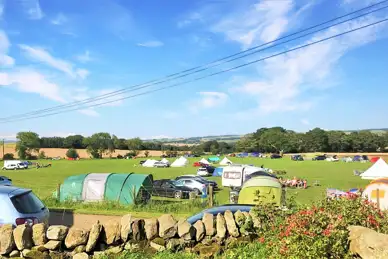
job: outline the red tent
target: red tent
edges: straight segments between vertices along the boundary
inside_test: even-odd
[[[377,162],[380,158],[381,157],[373,157],[369,160],[373,163]]]
[[[196,167],[200,167],[203,165],[199,162],[195,162],[194,164],[193,162],[193,166]]]

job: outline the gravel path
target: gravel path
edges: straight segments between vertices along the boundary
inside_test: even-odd
[[[66,213],[61,212],[54,211],[50,212],[50,217],[49,224],[52,225],[59,225],[74,226],[78,228],[89,229],[90,229],[93,224],[99,219],[100,223],[104,223],[110,220],[115,220],[120,221],[121,217],[122,216],[109,216],[103,215],[81,214],[74,214],[70,212],[64,212]]]

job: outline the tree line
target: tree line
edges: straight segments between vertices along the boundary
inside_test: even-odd
[[[326,131],[319,128],[315,128],[305,133],[299,133],[279,127],[274,127],[270,128],[260,128],[255,132],[246,135],[236,142],[236,152],[260,152],[273,153],[277,152],[292,153],[317,152],[388,152],[388,132],[375,133],[367,130],[349,132],[339,131]]]

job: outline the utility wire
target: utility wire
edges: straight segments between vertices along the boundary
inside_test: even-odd
[[[373,23],[362,26],[328,37],[309,43],[290,49],[285,51],[262,58],[227,69],[203,76],[190,80],[184,82],[171,85],[160,88],[121,98],[101,103],[91,105],[79,108],[71,109],[58,112],[52,113],[36,116],[29,117],[24,119],[19,119],[11,120],[0,122],[1,124],[10,122],[19,121],[50,116],[66,112],[74,111],[83,109],[88,108],[100,106],[111,103],[127,99],[133,98],[139,96],[148,94],[186,84],[210,77],[228,72],[244,67],[272,58],[291,52],[323,42],[363,29],[388,21],[388,18],[386,18]]]
[[[39,114],[84,104],[94,102],[112,97],[121,94],[125,92],[134,91],[148,87],[164,83],[173,80],[181,78],[204,71],[217,66],[234,61],[283,44],[302,38],[315,33],[335,26],[370,14],[379,11],[388,7],[386,6],[368,12],[332,25],[310,32],[289,40],[273,45],[271,44],[290,37],[310,30],[354,14],[371,8],[386,2],[388,2],[388,0],[382,1],[352,12],[316,25],[310,27],[294,33],[287,35],[277,39],[246,50],[217,60],[207,64],[199,66],[193,68],[169,75],[160,79],[153,80],[146,83],[132,86],[98,96],[53,107],[34,111],[3,118],[0,118],[3,121]],[[257,51],[240,56],[239,55],[252,51],[253,50]],[[257,50],[258,48],[269,45],[271,46]]]

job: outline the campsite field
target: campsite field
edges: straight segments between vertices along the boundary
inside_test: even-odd
[[[23,187],[30,188],[41,198],[47,200],[56,189],[57,185],[63,182],[68,176],[93,172],[98,173],[108,172],[117,173],[126,173],[131,172],[152,174],[155,179],[172,179],[179,175],[196,173],[197,168],[190,166],[193,162],[198,160],[198,158],[191,158],[189,166],[181,168],[146,168],[138,165],[141,159],[133,160],[120,160],[114,159],[92,160],[68,161],[64,160],[54,161],[40,161],[43,163],[52,163],[52,167],[39,169],[33,168],[27,170],[13,171],[2,171],[1,174],[11,178],[14,185]],[[326,188],[335,188],[346,190],[353,188],[364,188],[368,182],[353,174],[353,169],[362,170],[367,169],[372,163],[363,163],[355,162],[351,163],[319,161],[292,161],[288,158],[279,159],[257,158],[231,158],[232,162],[237,163],[260,165],[273,169],[282,170],[286,170],[287,174],[282,178],[291,178],[295,176],[301,178],[305,178],[310,186],[306,189],[288,189],[288,196],[293,195],[298,203],[303,204],[310,203],[321,198],[325,195]],[[217,193],[215,198],[219,204],[223,204],[228,203],[229,192],[228,188],[222,188],[220,177],[209,177],[217,181],[222,189]],[[116,211],[112,208],[101,210],[97,208],[92,213],[106,214],[124,214],[127,210]],[[77,212],[88,212],[89,208],[80,208]],[[311,186],[315,181],[319,181],[321,186]],[[152,208],[146,209],[151,212]]]

